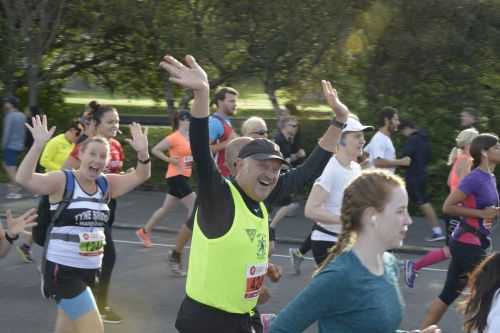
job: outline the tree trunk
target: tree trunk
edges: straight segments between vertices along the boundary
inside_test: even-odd
[[[271,80],[266,80],[264,81],[265,89],[265,93],[267,94],[270,101],[272,105],[274,111],[275,111],[277,116],[279,116],[281,112],[281,110],[276,93],[276,89],[272,83]]]
[[[172,85],[167,75],[164,75],[164,97],[166,104],[166,110],[167,114],[171,116],[174,114],[175,110],[175,101],[173,93]]]

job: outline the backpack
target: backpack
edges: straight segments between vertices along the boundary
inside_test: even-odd
[[[38,216],[37,220],[37,224],[32,230],[33,241],[38,245],[43,247],[46,246],[47,236],[49,233],[51,228],[55,223],[65,208],[67,208],[70,203],[73,196],[75,184],[75,177],[72,171],[68,170],[62,170],[65,174],[66,178],[65,188],[63,197],[57,209],[54,213],[51,220],[50,215],[50,204],[48,195],[41,196],[38,205],[37,212]],[[105,176],[102,175],[95,179],[98,187],[107,197],[108,193],[108,183]]]

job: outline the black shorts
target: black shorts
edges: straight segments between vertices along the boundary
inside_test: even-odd
[[[97,269],[84,269],[66,266],[47,261],[45,266],[44,277],[44,291],[46,296],[55,298],[56,302],[58,302],[62,299],[66,299],[73,298],[79,295],[88,287],[94,287],[97,272]]]
[[[188,182],[188,177],[182,175],[178,175],[176,176],[167,178],[166,181],[168,185],[169,188],[167,193],[179,199],[181,199],[185,197],[193,192],[191,187]]]
[[[318,266],[325,260],[329,253],[330,248],[336,245],[336,242],[332,241],[320,240],[311,240],[311,248],[315,262]],[[321,232],[338,238],[339,235],[326,229],[315,223],[312,229],[314,233],[314,230],[322,231]]]
[[[409,196],[410,200],[419,206],[430,202],[426,192],[426,185],[427,181],[426,177],[418,177],[416,178],[409,178],[405,179],[407,191]]]
[[[176,329],[181,333],[203,333],[207,332],[228,333],[262,333],[262,326],[259,316],[251,316],[248,314],[239,314],[229,313],[206,305],[198,302],[186,296],[179,310],[175,324]]]
[[[462,243],[451,239],[450,245],[451,259],[447,273],[445,284],[439,297],[444,304],[451,305],[461,293],[467,284],[468,276],[486,255],[486,251],[479,246]]]

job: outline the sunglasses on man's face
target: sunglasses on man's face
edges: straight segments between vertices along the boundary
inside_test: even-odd
[[[256,131],[251,133],[251,134],[255,134],[263,136],[268,134],[268,131],[266,130],[262,130],[260,131]]]
[[[186,117],[180,117],[179,120],[182,121],[190,121],[190,117],[184,116]]]
[[[287,125],[293,128],[299,127],[298,126],[298,124],[289,124]]]

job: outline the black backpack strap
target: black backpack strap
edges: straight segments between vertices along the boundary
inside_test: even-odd
[[[42,275],[45,271],[45,267],[49,240],[51,231],[55,223],[61,214],[67,207],[70,203],[73,196],[75,184],[74,173],[70,170],[63,170],[66,179],[63,197],[57,209],[54,213],[46,230],[46,234],[43,253],[42,258],[41,267]]]

